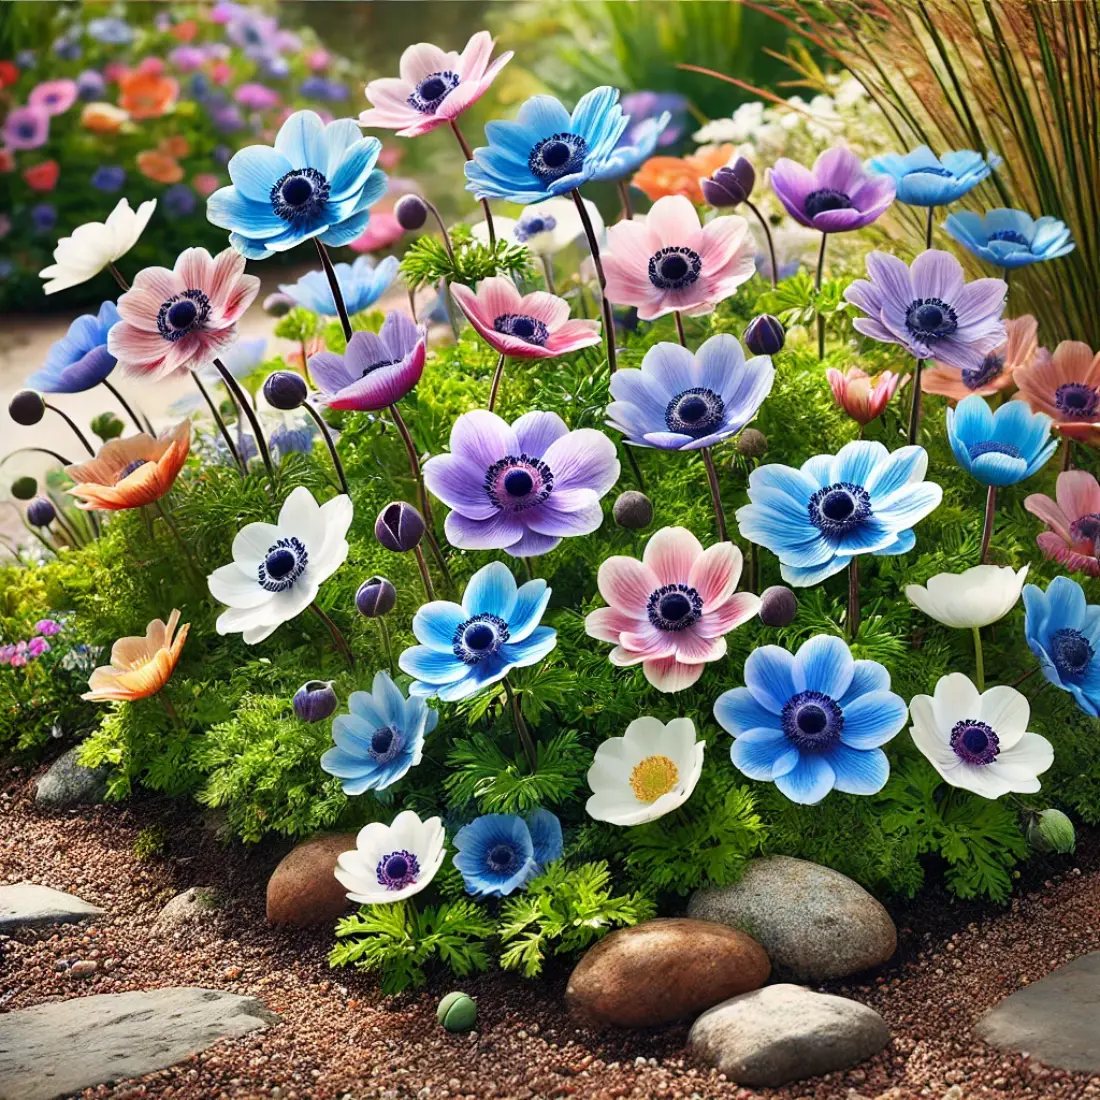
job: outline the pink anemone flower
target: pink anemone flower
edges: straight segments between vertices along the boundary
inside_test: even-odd
[[[1019,318],[1004,320],[1007,338],[1005,344],[986,355],[979,368],[962,370],[936,361],[935,366],[922,372],[922,392],[941,395],[956,402],[972,394],[988,397],[1015,385],[1014,375],[1017,370],[1051,358],[1046,348],[1039,348],[1037,337],[1038,322],[1033,315],[1025,315]]]
[[[844,371],[830,367],[825,373],[836,402],[852,419],[865,426],[879,416],[896,393],[908,380],[908,376],[885,371],[873,376],[858,367],[853,366]]]
[[[502,277],[491,277],[480,282],[476,292],[462,285],[451,286],[452,294],[472,326],[495,351],[508,357],[525,359],[557,357],[601,343],[600,324],[597,320],[569,319],[569,305],[564,299],[540,290],[523,297],[511,281]]]
[[[662,692],[677,692],[693,685],[701,676],[704,664],[724,657],[728,649],[724,635],[757,614],[761,599],[752,593],[734,593],[742,568],[742,552],[730,542],[717,543],[704,550],[697,538],[684,527],[665,527],[649,538],[641,561],[622,555],[605,560],[598,571],[598,590],[610,606],[592,611],[585,620],[588,635],[615,645],[608,658],[617,666],[642,665],[647,681]]]
[[[1043,494],[1030,494],[1024,501],[1025,508],[1045,522],[1050,529],[1037,535],[1037,543],[1046,558],[1062,563],[1072,572],[1084,572],[1091,576],[1100,576],[1100,486],[1094,476],[1084,470],[1070,470],[1059,474],[1056,484],[1056,502]]]
[[[430,43],[418,43],[407,47],[400,60],[400,77],[375,79],[365,87],[365,94],[372,107],[359,115],[360,126],[395,130],[398,136],[415,137],[452,122],[483,95],[513,55],[509,50],[489,65],[494,43],[488,31],[480,31],[471,37],[461,55],[453,51],[447,52]]]
[[[649,321],[676,311],[692,317],[710,312],[755,273],[755,245],[746,220],[738,215],[720,216],[701,226],[695,206],[684,196],[676,195],[659,198],[645,217],[617,223],[608,229],[608,244],[603,259],[607,280],[606,297],[617,305],[637,307],[639,319]]]
[[[118,299],[118,310],[122,319],[108,333],[108,348],[125,375],[156,381],[182,370],[196,371],[210,363],[236,341],[236,323],[260,291],[260,279],[244,273],[246,258],[230,247],[213,258],[205,248],[188,248],[179,255],[173,269],[152,266],[137,273],[132,288]]]
[[[67,79],[55,79],[38,84],[29,94],[27,102],[31,106],[44,109],[51,116],[59,115],[70,109],[78,98],[78,87],[74,81]]]
[[[1026,401],[1033,411],[1045,413],[1053,418],[1055,429],[1063,435],[1095,446],[1100,440],[1100,353],[1094,354],[1088,344],[1080,341],[1061,341],[1051,355],[1037,356],[1029,366],[1016,370],[1014,378],[1019,390],[1019,397]]]

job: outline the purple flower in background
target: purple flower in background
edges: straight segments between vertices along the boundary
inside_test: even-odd
[[[672,119],[658,137],[657,146],[665,148],[676,144],[683,134],[688,115],[688,100],[684,96],[674,93],[661,93],[650,91],[641,91],[624,95],[621,101],[622,110],[630,119],[620,144],[635,145],[645,131],[647,121],[658,118],[667,111]]]
[[[197,204],[197,196],[191,187],[183,183],[177,183],[166,189],[161,200],[164,208],[170,215],[184,217],[194,212]]]
[[[290,67],[288,61],[284,58],[276,54],[271,54],[264,58],[261,64],[261,69],[264,75],[272,79],[282,79],[289,75]]]
[[[107,165],[97,168],[90,181],[92,186],[104,192],[116,192],[121,189],[125,182],[127,172],[121,166],[113,165]]]
[[[44,637],[35,637],[28,642],[26,651],[29,658],[33,659],[41,656],[45,653],[50,651],[51,647]]]
[[[216,128],[223,133],[231,133],[241,130],[245,124],[239,108],[234,104],[228,104],[211,111],[211,118]]]
[[[76,60],[81,56],[82,50],[80,44],[68,37],[63,35],[55,39],[52,45],[52,49],[55,55],[63,60]]]
[[[339,102],[346,101],[350,95],[350,90],[348,86],[340,81],[333,81],[331,80],[327,82],[327,98],[333,102]]]
[[[121,320],[114,301],[105,301],[96,314],[88,314],[74,319],[65,336],[52,345],[41,368],[28,378],[27,384],[30,388],[47,393],[77,393],[86,391],[99,384],[111,373],[118,361],[107,349],[107,339],[111,328]]]
[[[96,69],[88,69],[80,73],[76,79],[77,91],[79,99],[84,102],[101,100],[105,94],[106,82],[103,76]]]
[[[43,106],[29,106],[15,107],[8,115],[3,128],[3,139],[11,150],[28,150],[40,147],[46,142],[49,133],[50,115]]]
[[[239,86],[234,94],[237,103],[246,108],[254,110],[266,110],[278,106],[281,101],[278,92],[261,83],[255,82],[249,82]]]
[[[40,232],[48,231],[56,225],[57,219],[57,212],[52,203],[40,203],[33,207],[31,213],[35,229]]]
[[[201,47],[190,45],[180,45],[169,52],[167,56],[168,62],[179,71],[187,73],[196,71],[205,63],[206,53]]]
[[[317,99],[327,99],[329,82],[325,77],[318,75],[313,75],[303,80],[299,88],[300,94],[308,98]]]
[[[62,625],[57,621],[53,619],[44,619],[36,622],[33,629],[36,634],[44,636],[54,636],[58,634],[62,631]]]
[[[116,17],[104,17],[90,20],[87,25],[87,33],[96,40],[103,43],[117,45],[126,45],[134,40],[134,30],[126,20]]]
[[[488,410],[473,410],[457,418],[450,435],[450,453],[433,456],[424,466],[424,479],[430,491],[451,508],[444,525],[448,541],[460,549],[502,549],[514,556],[534,556],[553,550],[563,537],[588,534],[599,528],[604,518],[600,501],[618,479],[620,467],[613,442],[594,428],[570,431],[557,413],[531,411],[510,425]]]
[[[78,98],[78,87],[74,81],[67,79],[57,79],[40,83],[28,94],[28,105],[43,108],[52,116],[59,115],[69,110]]]
[[[22,70],[28,70],[35,67],[37,60],[37,55],[35,50],[25,49],[16,53],[16,64]]]
[[[961,263],[950,253],[931,249],[917,256],[910,268],[899,258],[876,250],[867,256],[866,263],[869,280],[855,280],[844,293],[845,299],[868,315],[854,320],[856,330],[878,341],[900,345],[917,359],[934,359],[961,370],[977,370],[988,354],[1001,347],[1008,337],[1002,319],[1008,285],[1001,279],[985,278],[966,283]]]
[[[216,162],[222,166],[227,165],[233,154],[232,148],[224,144],[216,145],[213,151],[213,157]]]
[[[827,233],[843,232],[860,229],[874,222],[893,202],[896,194],[896,183],[891,176],[869,174],[854,153],[846,147],[837,147],[825,151],[816,158],[812,171],[788,158],[780,158],[769,172],[769,184],[789,214],[802,225]]]

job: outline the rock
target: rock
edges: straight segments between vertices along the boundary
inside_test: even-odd
[[[258,999],[195,987],[187,987],[82,997],[16,1010],[0,1016],[0,1100],[50,1100],[100,1084],[138,1077],[165,1068],[203,1050],[220,1038],[239,1036],[279,1021]]]
[[[733,885],[696,891],[688,904],[689,917],[713,921],[742,930],[758,941],[766,950],[778,976],[806,981],[835,980],[888,961],[897,949],[896,927],[883,906],[856,882],[829,868],[784,855],[750,861],[741,879]]]
[[[91,960],[80,960],[72,964],[69,970],[69,974],[74,977],[84,978],[90,977],[96,973],[98,969],[98,962],[93,959]]]
[[[983,1016],[974,1029],[978,1036],[999,1050],[1030,1053],[1031,1057],[1051,1067],[1091,1074],[1100,1073],[1100,950],[1082,956],[1054,970],[1044,978],[1020,989],[1003,1000]]]
[[[190,888],[172,898],[162,909],[154,921],[154,927],[164,929],[198,921],[209,916],[224,905],[224,898],[216,888],[199,886]]]
[[[738,1084],[753,1087],[772,1087],[854,1066],[878,1052],[889,1042],[890,1035],[880,1015],[863,1004],[837,996],[813,992],[799,985],[778,984],[737,996],[704,1012],[695,1022],[688,1037],[688,1049]]]
[[[704,1009],[730,997],[760,987],[769,977],[770,965],[764,949],[746,934],[714,923],[683,918],[653,920],[609,934],[589,950],[574,969],[567,986],[566,999],[573,1014],[591,1024],[631,1027],[654,1026],[694,1016]]]
[[[107,794],[107,782],[110,772],[109,767],[88,768],[76,762],[78,747],[74,747],[58,758],[41,778],[37,779],[35,803],[42,806],[63,807],[85,804],[96,804],[104,802]]]
[[[7,933],[17,927],[60,923],[72,923],[103,914],[104,910],[75,896],[49,887],[27,882],[0,887],[0,933]]]
[[[300,927],[333,922],[347,911],[349,905],[345,889],[333,876],[338,854],[355,849],[356,833],[342,833],[315,836],[299,844],[282,859],[271,876],[267,888],[267,918],[270,923]]]

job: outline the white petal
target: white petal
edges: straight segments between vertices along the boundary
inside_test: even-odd
[[[935,686],[933,698],[933,707],[936,728],[946,737],[957,722],[966,719],[977,719],[981,710],[980,696],[975,686],[968,677],[961,673],[950,673],[939,680]]]
[[[1030,716],[1030,706],[1027,697],[1009,685],[998,685],[988,689],[981,697],[980,711],[978,717],[992,728],[997,735],[1002,753],[1018,742],[1026,731]]]

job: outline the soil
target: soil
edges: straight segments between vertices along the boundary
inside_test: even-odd
[[[1100,1077],[1047,1069],[1023,1056],[1004,1056],[971,1036],[971,1024],[1001,998],[1071,959],[1100,947],[1100,840],[1086,836],[1077,857],[1044,868],[1049,877],[1024,879],[1017,897],[1004,910],[958,902],[933,891],[892,912],[899,925],[899,953],[890,965],[854,984],[832,983],[827,990],[865,1002],[884,1016],[893,1038],[884,1052],[855,1069],[775,1090],[747,1091],[684,1055],[685,1025],[654,1032],[597,1032],[575,1026],[564,1009],[565,966],[536,984],[498,972],[460,983],[480,1005],[477,1032],[452,1036],[436,1024],[434,1007],[455,981],[438,978],[422,991],[385,1001],[370,976],[327,967],[331,929],[289,930],[269,927],[265,920],[265,881],[287,846],[225,847],[193,806],[145,798],[121,805],[46,812],[35,808],[28,774],[9,765],[0,783],[0,882],[28,879],[71,892],[108,910],[94,923],[0,937],[0,1006],[6,1011],[60,998],[191,984],[258,996],[283,1019],[271,1029],[217,1045],[187,1061],[139,1080],[85,1091],[83,1097],[172,1097],[178,1100],[267,1097],[285,1100],[404,1100],[410,1098],[716,1098],[782,1097],[786,1100],[872,1100],[1100,1097]],[[191,886],[219,886],[229,901],[200,920],[163,931],[152,926],[167,900]],[[167,836],[163,852],[140,860],[134,846],[142,831],[159,825]]]

